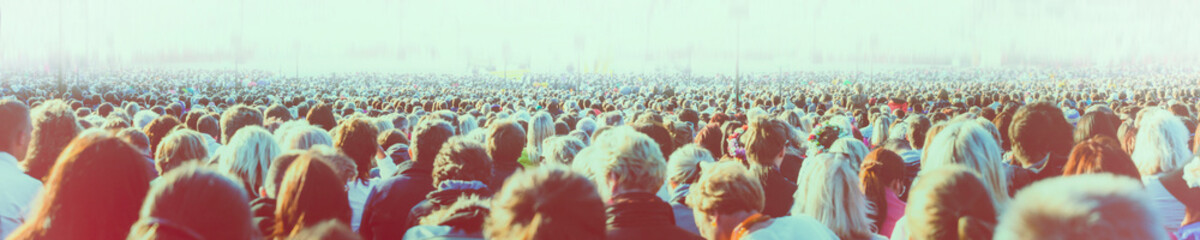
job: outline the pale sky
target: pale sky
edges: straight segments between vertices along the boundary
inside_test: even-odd
[[[1200,1],[1168,0],[1131,1],[1125,0],[1006,0],[812,1],[780,0],[607,0],[408,1],[386,0],[343,1],[321,0],[173,0],[0,0],[0,69],[99,69],[153,67],[239,69],[260,69],[291,74],[299,68],[300,74],[364,71],[465,73],[475,69],[526,69],[537,72],[595,71],[630,72],[677,72],[688,68],[697,73],[732,73],[736,64],[745,72],[780,71],[829,68],[868,70],[892,66],[1012,67],[1030,65],[1071,65],[1104,67],[1133,64],[1197,64],[1200,57]]]

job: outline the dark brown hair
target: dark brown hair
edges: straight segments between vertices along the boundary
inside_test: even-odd
[[[379,150],[379,146],[376,141],[378,134],[372,125],[366,121],[361,119],[351,119],[343,122],[334,134],[333,139],[334,147],[338,148],[354,161],[356,165],[357,174],[356,179],[361,182],[367,182],[374,157]]]
[[[896,181],[904,182],[906,175],[906,166],[901,157],[894,152],[889,150],[880,148],[873,151],[864,158],[859,176],[861,180],[862,189],[868,201],[875,206],[874,211],[870,216],[874,221],[875,229],[882,229],[882,225],[887,217],[888,211],[888,205],[886,195],[886,188]]]
[[[444,181],[449,180],[479,181],[489,186],[493,186],[490,182],[492,178],[492,159],[488,156],[486,151],[482,145],[476,142],[460,137],[452,137],[443,145],[433,164],[432,178],[435,188]]]
[[[315,158],[311,152],[303,155],[289,166],[278,194],[278,203],[275,213],[275,231],[272,237],[283,238],[295,234],[308,227],[327,220],[335,219],[345,223],[350,223],[352,213],[345,188],[345,181],[326,163]]]

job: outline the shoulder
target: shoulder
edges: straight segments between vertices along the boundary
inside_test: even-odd
[[[743,239],[810,239],[814,240],[833,239],[838,239],[836,235],[829,229],[811,217],[807,216],[788,216],[774,219],[771,225],[759,230],[747,234]]]
[[[416,226],[409,229],[404,235],[403,239],[428,239],[440,236],[445,236],[451,232],[451,227],[445,226]]]

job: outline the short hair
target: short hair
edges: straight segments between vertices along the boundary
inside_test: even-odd
[[[343,151],[328,145],[315,145],[305,151],[303,155],[316,160],[319,160],[329,165],[338,175],[342,179],[347,182],[354,181],[357,177],[358,173],[357,165],[352,158],[346,155]]]
[[[995,199],[995,205],[1003,205],[1008,199],[1008,179],[1005,169],[1001,166],[1002,152],[994,137],[975,121],[962,121],[949,125],[933,138],[933,144],[923,151],[928,155],[922,161],[922,169],[934,169],[944,166],[958,164],[963,165],[980,175]]]
[[[562,164],[567,166],[571,165],[575,157],[585,146],[583,141],[571,136],[555,136],[545,140],[543,144],[543,151],[541,155],[543,156],[545,161],[542,163],[549,164]]]
[[[840,153],[845,154],[851,162],[849,163],[852,169],[858,172],[864,159],[870,152],[869,148],[860,139],[849,137],[847,138],[841,138],[834,142],[826,152],[831,153]]]
[[[846,154],[825,153],[806,160],[799,173],[801,177],[794,196],[794,203],[790,210],[792,215],[806,215],[811,216],[830,229],[842,239],[870,239],[873,235],[873,220],[868,217],[873,211],[862,191],[858,175],[851,166],[852,160]]]
[[[402,130],[398,129],[390,129],[385,131],[380,132],[377,141],[380,146],[386,149],[387,148],[397,144],[409,144],[409,140]]]
[[[1082,116],[1075,129],[1074,136],[1074,142],[1078,144],[1091,138],[1098,136],[1105,136],[1114,139],[1118,138],[1117,131],[1120,123],[1118,118],[1110,113],[1100,112],[1090,112]]]
[[[150,147],[149,142],[149,138],[141,130],[132,128],[126,128],[115,133],[115,137],[119,138],[125,141],[135,148],[139,150],[148,152]]]
[[[974,170],[958,165],[924,169],[919,175],[920,180],[915,183],[910,194],[903,221],[907,221],[910,237],[914,239],[986,239],[992,235],[991,227],[995,225],[998,213],[993,194]]]
[[[306,151],[296,150],[289,151],[286,151],[277,156],[270,164],[263,186],[266,198],[274,199],[276,198],[285,173],[290,165],[300,156],[306,153]]]
[[[258,109],[243,105],[236,105],[226,110],[225,110],[221,117],[220,121],[222,144],[229,144],[230,138],[242,128],[248,126],[263,126],[263,115]]]
[[[758,116],[757,118],[751,119],[749,127],[741,138],[745,143],[746,161],[750,174],[764,184],[766,183],[767,175],[770,170],[774,167],[776,157],[783,153],[792,137],[791,128],[784,122],[765,116]]]
[[[337,125],[336,118],[333,112],[332,106],[325,103],[319,103],[308,110],[305,119],[311,124],[319,127],[328,131]]]
[[[307,150],[317,145],[323,145],[334,146],[333,137],[326,131],[320,128],[309,125],[288,129],[289,133],[285,133],[282,142],[280,142],[282,149],[287,150]]]
[[[484,183],[485,185],[492,186],[491,180],[493,175],[492,170],[492,161],[482,144],[456,136],[447,140],[434,160],[432,173],[433,185],[435,188],[445,181],[450,180],[473,181],[478,181]]]
[[[211,115],[201,116],[197,121],[197,131],[208,135],[217,140],[222,137],[221,134],[221,128],[217,119]]]
[[[141,219],[134,224],[129,234],[129,239],[163,239],[177,236],[182,238],[191,237],[200,237],[206,239],[257,239],[260,234],[251,221],[250,207],[246,203],[250,201],[247,195],[233,179],[215,170],[207,169],[196,163],[191,163],[178,168],[163,176],[161,184],[157,184],[150,189],[140,212]]]
[[[489,156],[496,162],[515,162],[520,156],[526,144],[526,138],[524,129],[513,120],[503,120],[493,123],[489,128],[489,132],[486,145]]]
[[[636,122],[630,125],[632,127],[637,131],[647,135],[654,141],[664,156],[671,154],[674,150],[674,141],[672,138],[670,130],[664,126],[652,120],[650,121],[642,121]]]
[[[677,184],[691,184],[696,182],[702,174],[702,168],[706,165],[714,163],[715,159],[709,151],[694,143],[685,145],[678,149],[670,155],[667,168],[668,181]]]
[[[751,212],[761,212],[765,205],[765,197],[763,188],[757,179],[751,176],[745,167],[737,163],[729,161],[716,162],[710,169],[704,170],[698,180],[691,186],[685,201],[694,212],[703,214],[696,214],[696,221],[703,219],[700,215],[706,215],[711,216],[721,214],[728,214],[746,211]]]
[[[345,188],[345,181],[326,163],[311,155],[309,153],[302,155],[289,166],[281,185],[278,195],[278,202],[275,213],[275,224],[273,237],[282,238],[296,234],[306,228],[327,220],[336,220],[346,223],[350,223],[352,213]]]
[[[626,126],[620,126],[609,131],[588,148],[596,148],[598,151],[591,151],[587,154],[581,154],[576,157],[596,164],[595,175],[602,184],[613,180],[619,188],[630,191],[638,191],[657,192],[664,182],[666,172],[666,164],[658,145],[649,137]],[[612,198],[610,189],[602,188],[602,194],[607,198]]]
[[[279,121],[290,121],[293,117],[289,110],[281,105],[277,104],[273,104],[266,109],[265,115],[266,115],[264,119],[273,118],[277,119]]]
[[[155,154],[158,145],[164,137],[172,132],[177,127],[181,125],[181,122],[175,117],[171,115],[165,115],[156,119],[146,126],[143,130],[149,140],[149,144],[148,144],[151,155]]]
[[[582,130],[590,135],[596,130],[597,126],[596,121],[591,118],[583,118],[576,123],[575,129],[580,130]]]
[[[160,175],[164,175],[173,169],[187,162],[198,161],[203,162],[207,160],[208,156],[208,151],[206,147],[207,142],[201,133],[192,130],[184,129],[173,131],[163,138],[157,148],[158,150],[153,157],[156,168]]]
[[[333,146],[338,148],[353,160],[357,167],[357,180],[361,182],[367,181],[370,173],[375,155],[379,152],[380,148],[377,142],[378,133],[367,121],[360,119],[349,119],[340,124],[333,136],[334,142]]]
[[[412,142],[410,149],[411,154],[415,156],[414,161],[432,164],[436,157],[439,153],[442,146],[450,137],[454,136],[454,129],[448,122],[443,120],[434,118],[421,121],[414,130]]]
[[[1121,150],[1119,142],[1117,140],[1107,136],[1097,136],[1077,144],[1073,149],[1063,169],[1063,176],[1097,173],[1111,173],[1130,177],[1136,179],[1141,179],[1140,173],[1128,154]]]
[[[154,120],[160,117],[160,115],[152,111],[146,110],[142,110],[135,113],[133,117],[133,127],[140,129],[144,128],[147,125]]]
[[[527,153],[530,160],[534,162],[541,162],[542,158],[541,153],[543,140],[555,136],[556,132],[553,120],[549,113],[542,111],[535,114],[529,123],[529,127],[526,135],[527,139],[526,144],[526,148],[531,149],[525,153]]]
[[[242,180],[247,191],[253,192],[261,187],[268,169],[271,164],[270,161],[274,159],[281,151],[267,130],[257,126],[252,126],[244,128],[236,133],[225,147],[219,163]]]
[[[479,127],[478,122],[474,116],[470,115],[464,115],[459,117],[457,127],[456,129],[460,135],[464,135]]]
[[[63,150],[82,130],[78,125],[76,117],[67,104],[61,100],[50,100],[34,108],[29,115],[33,127],[25,158],[22,162],[26,174],[36,179],[45,180],[50,170]]]
[[[1167,239],[1168,237],[1154,209],[1149,195],[1138,180],[1107,174],[1086,174],[1049,179],[1035,183],[1018,193],[996,227],[995,238],[999,240],[1014,239]]]
[[[1008,130],[1013,156],[1016,162],[1023,164],[1031,164],[1042,160],[1047,154],[1056,153],[1065,155],[1073,145],[1072,127],[1066,120],[1062,111],[1051,102],[1036,102],[1021,107],[1015,114]]]
[[[1134,150],[1130,155],[1142,176],[1150,176],[1160,173],[1170,171],[1183,166],[1186,162],[1192,159],[1193,153],[1187,149],[1188,133],[1186,127],[1181,120],[1170,112],[1159,108],[1150,108],[1142,112],[1146,112],[1138,124]]]
[[[488,239],[605,239],[606,223],[605,207],[593,182],[581,175],[559,166],[549,165],[540,167],[527,171],[519,171],[509,178],[500,190],[493,196],[491,213],[485,221],[483,235]]]

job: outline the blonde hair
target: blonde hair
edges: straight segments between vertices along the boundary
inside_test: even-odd
[[[284,137],[280,143],[283,150],[306,150],[318,145],[324,145],[333,146],[333,138],[330,133],[318,127],[310,125],[305,125],[288,129],[291,133],[284,133]]]
[[[543,159],[542,153],[543,149],[543,141],[548,138],[555,136],[556,132],[553,120],[549,113],[543,111],[536,114],[533,117],[528,123],[529,127],[529,131],[527,131],[527,155],[532,162],[540,163]]]
[[[825,153],[812,158],[805,162],[800,172],[801,179],[794,197],[795,201],[791,209],[791,215],[808,215],[827,226],[843,239],[867,239],[873,237],[873,220],[867,216],[873,213],[873,209],[868,203],[865,196],[860,189],[860,181],[857,173],[851,166],[852,161],[847,155],[838,153]]]
[[[154,158],[155,166],[160,175],[164,175],[171,170],[187,162],[196,161],[205,162],[208,157],[207,141],[202,133],[187,129],[180,129],[172,132],[162,139],[157,148]]]
[[[862,141],[855,138],[840,138],[832,144],[827,152],[832,153],[839,153],[846,154],[850,163],[851,168],[856,172],[860,171],[862,161],[870,151],[866,145]]]
[[[544,140],[542,156],[546,159],[543,163],[550,164],[561,164],[569,166],[571,165],[575,157],[585,146],[582,140],[568,136],[556,136]]]
[[[692,183],[698,180],[702,174],[702,169],[703,165],[711,164],[715,162],[714,158],[710,152],[694,143],[683,146],[670,155],[667,168],[667,176],[670,182],[681,184]]]
[[[604,239],[606,228],[605,206],[592,182],[580,174],[555,165],[547,165],[528,171],[519,171],[509,178],[500,190],[493,196],[491,213],[485,221],[483,235],[488,239]]]
[[[904,219],[910,232],[910,237],[914,239],[990,239],[998,211],[992,196],[984,182],[974,170],[956,164],[922,171],[918,182],[914,185],[905,210],[906,215]]]
[[[744,166],[732,161],[716,162],[710,169],[704,170],[699,179],[691,186],[685,201],[695,212],[710,216],[718,214],[730,214],[744,211],[749,212],[761,212],[765,205],[765,194],[761,184],[756,178],[752,177]],[[697,215],[697,220],[706,218]]]
[[[1137,180],[1110,174],[1086,174],[1054,178],[1040,181],[1022,190],[1011,203],[1007,213],[1002,216],[994,238],[1000,240],[1011,239],[1169,239],[1164,231],[1149,195]]]
[[[1173,170],[1183,166],[1192,158],[1193,153],[1189,151],[1187,146],[1189,134],[1185,125],[1179,118],[1170,112],[1159,108],[1150,108],[1145,111],[1140,121],[1135,138],[1134,147],[1131,157],[1138,169],[1141,176],[1148,177],[1156,174]]]
[[[272,161],[281,151],[267,130],[261,127],[255,126],[247,126],[235,133],[224,150],[220,164],[242,180],[245,186],[249,190],[255,190],[261,187]]]
[[[1000,209],[1008,199],[1008,179],[1005,169],[1001,166],[1002,150],[991,133],[974,121],[963,121],[948,125],[933,138],[932,144],[927,146],[925,151],[926,157],[922,159],[922,169],[933,169],[949,165],[960,164],[978,173],[989,188],[995,204]]]
[[[607,183],[610,178],[616,176],[621,178],[617,182],[618,187],[628,190],[655,192],[661,187],[664,181],[666,172],[666,164],[658,144],[645,134],[635,131],[632,127],[622,126],[606,132],[591,148],[596,148],[587,156],[579,156],[590,158],[594,165],[594,176],[598,183]],[[606,198],[611,198],[608,188],[602,188],[602,195]]]

